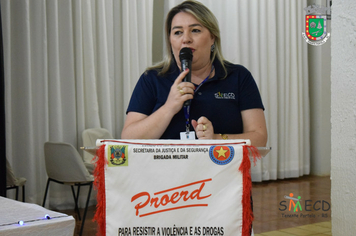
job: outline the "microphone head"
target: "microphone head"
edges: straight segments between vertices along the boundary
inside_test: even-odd
[[[185,47],[181,49],[179,53],[179,57],[180,61],[185,60],[189,60],[191,61],[193,56],[192,51],[190,48],[186,47]]]

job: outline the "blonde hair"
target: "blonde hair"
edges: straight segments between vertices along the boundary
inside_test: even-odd
[[[227,73],[226,68],[224,64],[224,60],[221,49],[221,43],[220,32],[218,22],[216,18],[212,12],[205,6],[201,3],[193,0],[187,0],[171,9],[167,15],[165,25],[166,52],[166,54],[163,60],[155,65],[151,67],[147,68],[147,70],[155,70],[159,71],[159,75],[164,75],[169,69],[171,64],[174,59],[172,52],[170,40],[171,27],[172,21],[174,17],[177,13],[183,12],[192,14],[204,27],[208,29],[210,33],[214,36],[215,40],[214,44],[216,48],[211,52],[210,59],[212,63],[216,57],[219,60],[225,72],[225,78]]]

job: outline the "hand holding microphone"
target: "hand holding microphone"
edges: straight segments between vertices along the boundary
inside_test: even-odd
[[[189,70],[188,74],[187,74],[183,80],[185,82],[191,82],[191,74],[192,58],[193,56],[192,51],[190,48],[186,47],[180,50],[179,57],[181,64],[181,70],[184,71],[188,68]],[[188,100],[184,102],[184,106],[189,106],[191,102],[191,100]]]
[[[175,81],[171,87],[171,90],[168,96],[166,103],[170,110],[175,114],[182,109],[182,106],[186,107],[190,107],[191,100],[193,97],[195,87],[191,82],[191,74],[192,54],[192,50],[189,48],[182,48],[179,54],[179,58],[181,62],[181,69],[182,71]]]
[[[171,87],[166,103],[168,109],[175,114],[181,110],[184,104],[187,100],[193,99],[194,89],[195,88],[193,83],[188,82],[188,83],[183,81],[189,72],[190,71],[182,71],[178,77],[175,80],[172,86]]]

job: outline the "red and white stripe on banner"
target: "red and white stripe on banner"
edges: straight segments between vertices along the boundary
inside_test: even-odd
[[[98,234],[103,235],[133,236],[138,235],[242,235],[249,235],[253,219],[251,204],[250,152],[256,158],[258,154],[257,148],[250,146],[250,140],[196,140],[192,141],[170,140],[98,140],[96,145],[100,146],[97,152],[95,175],[95,185],[98,190],[97,196],[98,200],[97,211],[94,218],[98,223],[99,227]]]

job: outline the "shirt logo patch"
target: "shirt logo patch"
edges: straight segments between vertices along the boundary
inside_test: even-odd
[[[235,94],[231,92],[228,93],[218,92],[214,94],[215,98],[218,99],[235,99]]]

